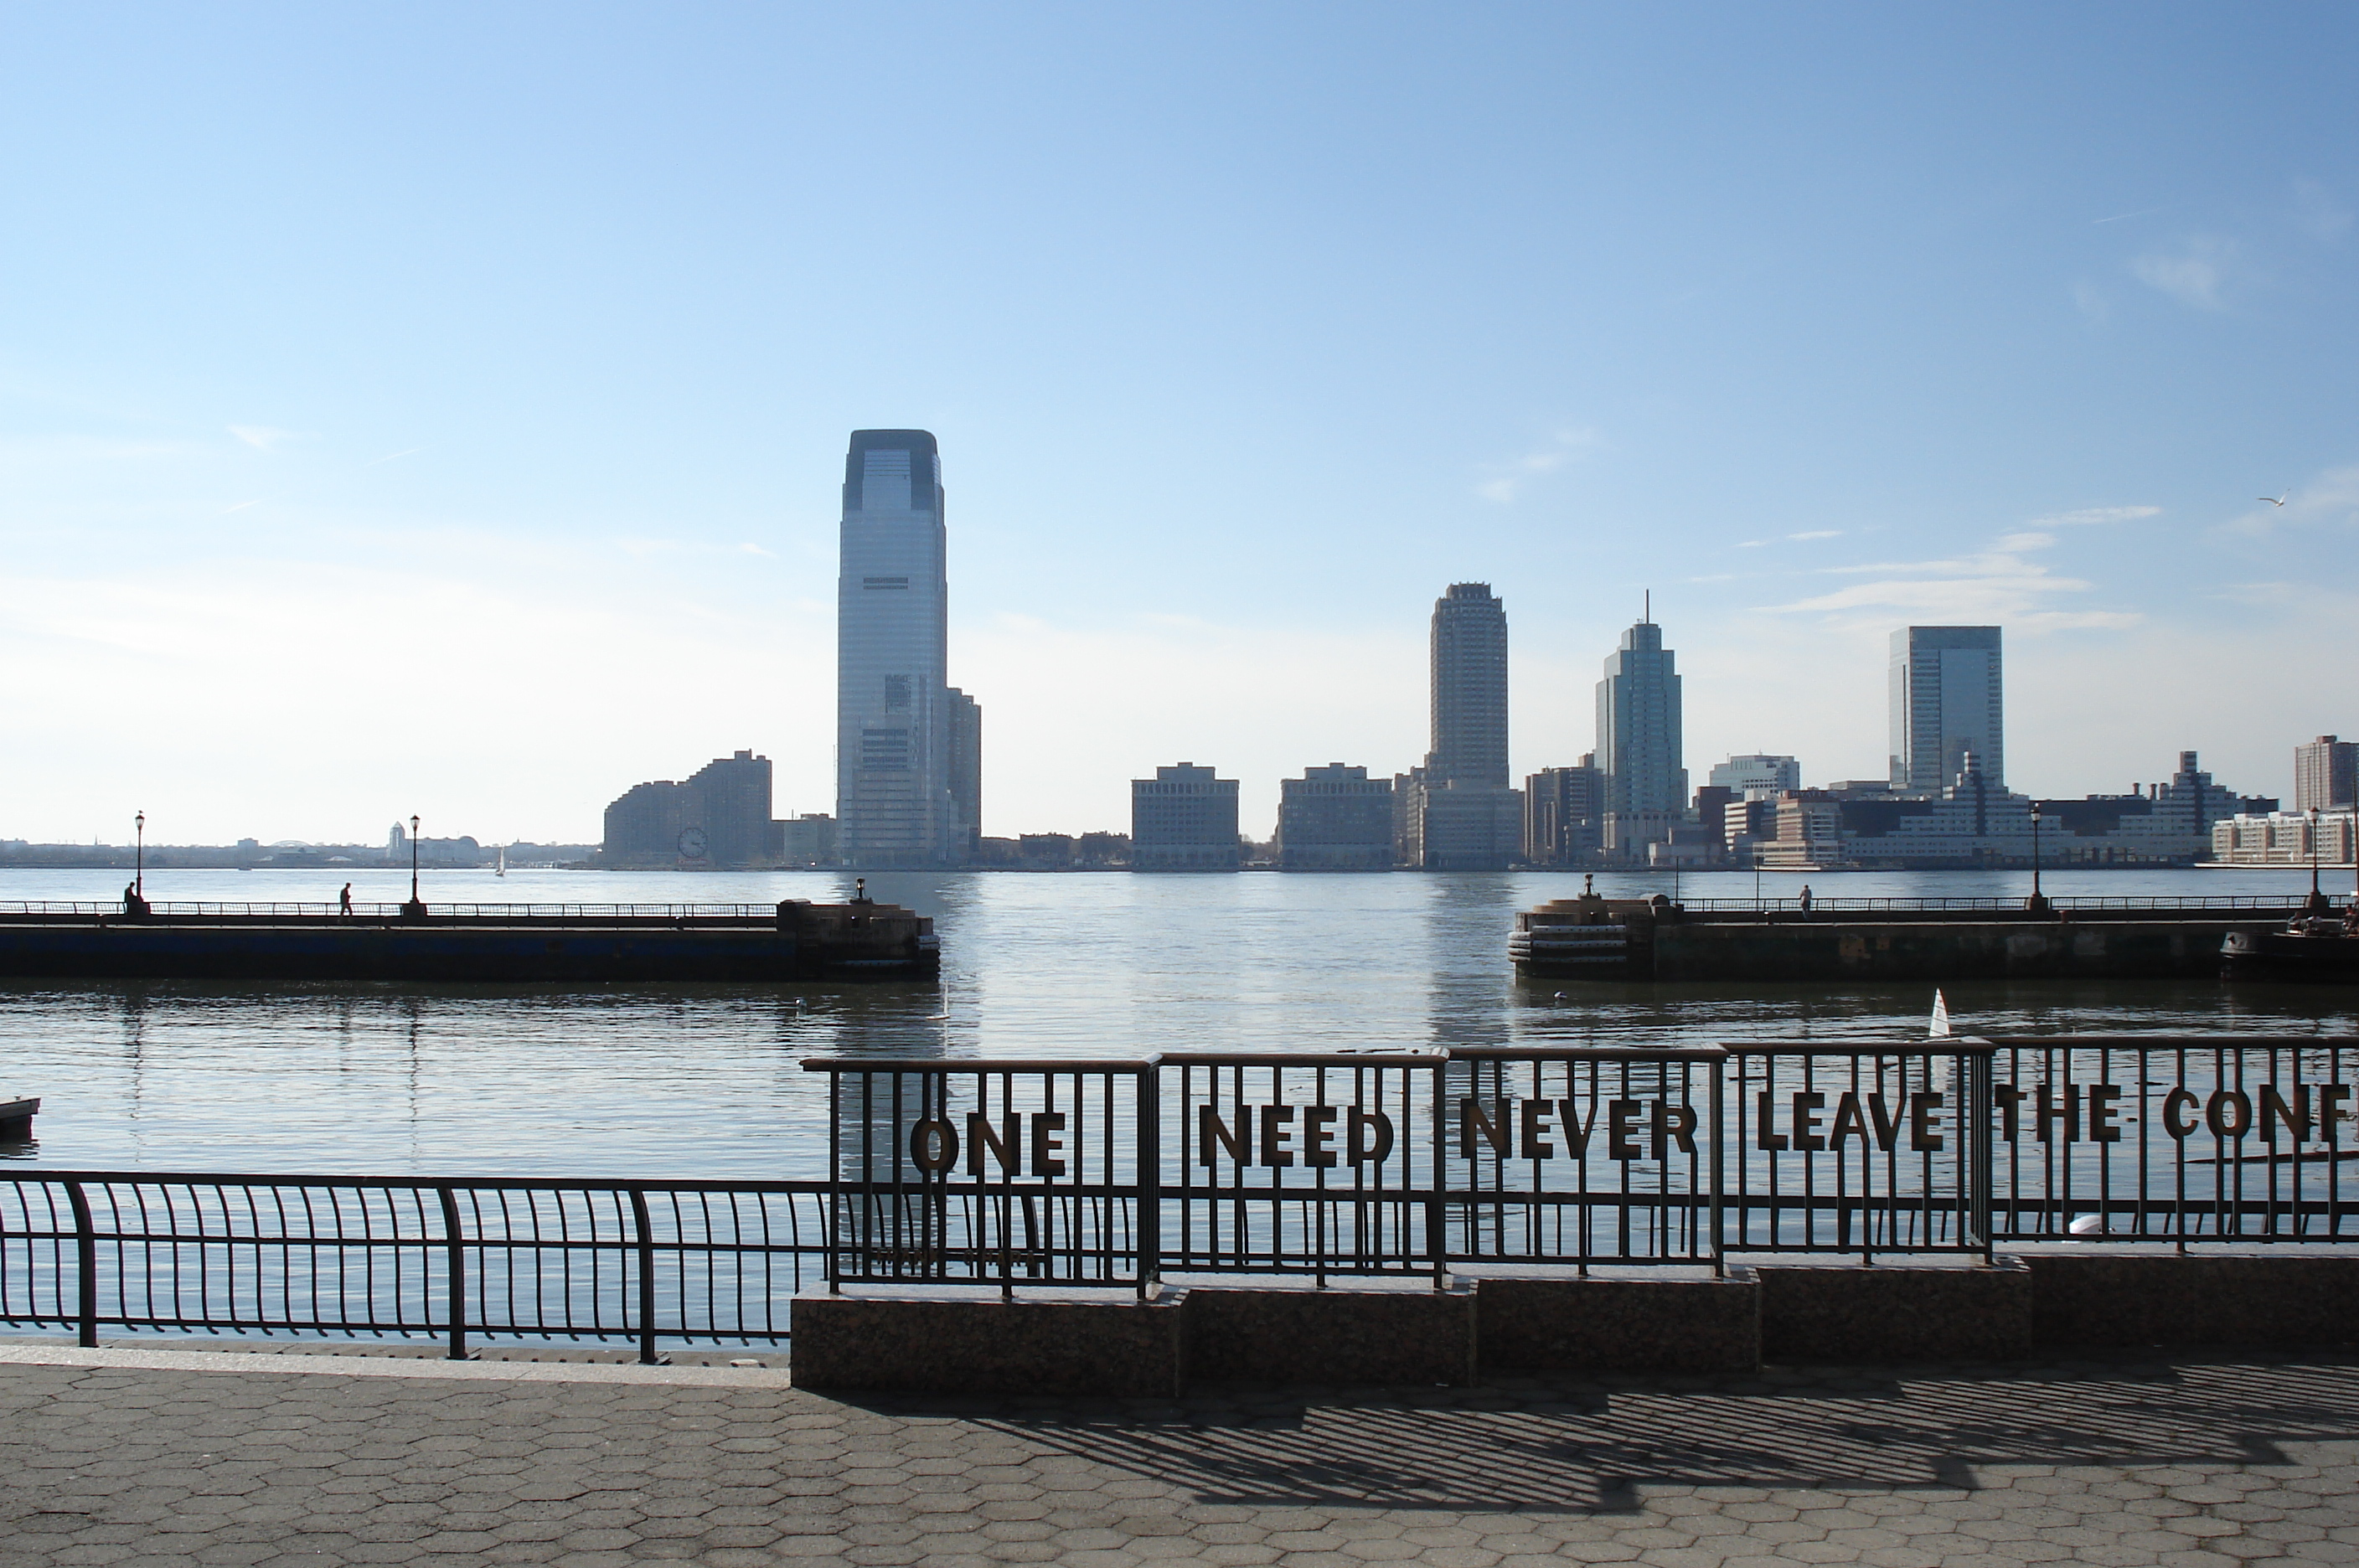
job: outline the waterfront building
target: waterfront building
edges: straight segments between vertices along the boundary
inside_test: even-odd
[[[2213,823],[2212,859],[2223,865],[2306,867],[2313,864],[2344,869],[2353,864],[2355,831],[2354,810],[2348,806],[2336,811],[2321,811],[2314,817],[2308,810],[2234,816]]]
[[[923,430],[854,430],[847,455],[840,544],[837,783],[840,851],[847,866],[926,867],[958,863],[971,843],[952,794],[951,704],[947,679],[945,500],[935,437]]]
[[[948,688],[949,742],[951,757],[949,784],[956,822],[953,836],[955,857],[962,864],[973,864],[978,856],[981,836],[981,817],[983,723],[978,700],[956,687]]]
[[[1745,799],[1756,790],[1771,797],[1780,791],[1801,788],[1799,762],[1794,757],[1761,754],[1733,756],[1710,769],[1706,785],[1729,790],[1729,799]]]
[[[1606,778],[1606,811],[1635,817],[1644,813],[1682,815],[1688,807],[1688,776],[1684,768],[1680,677],[1676,672],[1674,653],[1664,646],[1660,627],[1648,617],[1629,627],[1604,665],[1603,678],[1596,687],[1597,766]]]
[[[1796,868],[1939,869],[2030,866],[2035,858],[2050,868],[2189,865],[2213,853],[2215,824],[2240,812],[2275,809],[2275,800],[2240,797],[2215,783],[2191,751],[2180,754],[2180,769],[2171,781],[2125,795],[2036,800],[1995,787],[1969,751],[1959,776],[1938,796],[1897,793],[1843,796],[1830,790],[1787,791],[1778,796],[1777,839],[1754,847],[1758,865]],[[2036,804],[2041,820],[2036,843],[2031,815]]]
[[[824,866],[838,864],[840,854],[836,820],[829,813],[802,813],[793,818],[777,821],[772,825],[772,858],[783,865],[792,866]]]
[[[2359,742],[2344,742],[2329,734],[2295,748],[2295,787],[2292,805],[2295,811],[2350,810],[2359,805]]]
[[[1186,870],[1236,871],[1240,865],[1236,780],[1217,779],[1214,768],[1184,761],[1170,767],[1158,767],[1154,779],[1133,779],[1132,869],[1143,871]]]
[[[684,781],[658,780],[636,785],[606,808],[601,857],[609,867],[745,868],[770,862],[777,831],[772,819],[772,765],[769,759],[743,749],[728,758],[716,759]]]
[[[1394,864],[1394,783],[1390,779],[1369,779],[1366,768],[1334,764],[1306,768],[1304,778],[1282,779],[1276,845],[1277,865],[1286,870],[1385,870]]]
[[[1973,753],[1989,789],[2004,789],[2004,713],[2001,628],[1995,626],[1909,626],[1891,633],[1889,682],[1890,782],[1897,789],[1937,795],[1962,773],[1965,754]]]
[[[1525,789],[1524,858],[1536,865],[1566,866],[1585,864],[1600,848],[1605,783],[1593,754],[1585,754],[1575,767],[1544,769],[1527,778]]]
[[[1413,821],[1414,860],[1408,863],[1428,870],[1469,871],[1505,869],[1517,854],[1523,830],[1523,796],[1516,790],[1427,779],[1412,783],[1408,814]]]
[[[680,782],[668,779],[643,782],[625,791],[604,809],[602,862],[610,868],[647,868],[674,866],[683,853],[682,840],[699,814],[692,791]]]
[[[769,758],[739,749],[729,758],[716,759],[691,775],[684,786],[696,799],[698,826],[703,836],[703,858],[720,868],[744,868],[763,865],[767,859],[773,815],[773,765]]]

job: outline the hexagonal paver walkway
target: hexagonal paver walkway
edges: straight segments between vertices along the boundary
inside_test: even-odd
[[[1407,1560],[1451,1568],[1517,1568],[1568,1560],[1698,1565],[1751,1563],[2210,1564],[2359,1562],[2359,1364],[2333,1359],[2086,1362],[2034,1366],[1780,1370],[1752,1377],[1513,1380],[1477,1389],[1252,1389],[1166,1401],[853,1399],[793,1389],[766,1368],[536,1366],[0,1347],[0,1563],[119,1565],[548,1563],[585,1567],[670,1558],[712,1564],[1059,1563],[1101,1568],[1157,1561],[1342,1568]]]

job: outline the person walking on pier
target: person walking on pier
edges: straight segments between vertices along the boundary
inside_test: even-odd
[[[348,881],[342,888],[339,898],[339,912],[342,917],[350,918],[353,913],[353,900],[351,885]]]
[[[1813,896],[1810,886],[1805,883],[1800,889],[1799,902],[1800,911],[1806,917],[1811,912],[1813,906]]]

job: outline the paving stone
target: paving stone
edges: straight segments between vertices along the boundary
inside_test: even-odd
[[[1191,1562],[1254,1568],[1359,1568],[1409,1560],[1453,1568],[1641,1560],[1666,1568],[1854,1562],[1887,1568],[2054,1562],[2228,1568],[2261,1561],[2359,1564],[2359,1364],[2290,1357],[2219,1365],[2093,1359],[2004,1368],[1777,1369],[1751,1377],[1525,1379],[1476,1389],[1223,1389],[1184,1400],[840,1401],[777,1386],[423,1377],[391,1365],[287,1373],[5,1363],[0,1373],[0,1568],[339,1568],[351,1563],[560,1563],[583,1568],[665,1561],[974,1568],[1030,1561],[1103,1568]]]

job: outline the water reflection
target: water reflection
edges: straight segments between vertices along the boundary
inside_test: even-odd
[[[1291,1050],[1664,1043],[1921,1034],[1931,985],[1861,988],[1517,983],[1505,957],[1515,910],[1580,889],[1578,876],[879,875],[870,878],[871,894],[935,916],[947,956],[938,985],[605,988],[152,984],[0,985],[0,1037],[10,1070],[0,1088],[45,1097],[38,1149],[0,1149],[0,1159],[149,1168],[745,1176],[821,1174],[824,1078],[799,1069],[806,1056],[1135,1055],[1178,1049]],[[2354,993],[2336,987],[2223,987],[2207,983],[1965,983],[1944,987],[1960,1033],[2146,1032],[2224,1029],[2292,1033],[2354,1032]],[[780,897],[841,898],[850,883],[831,874],[627,877],[514,872],[502,882],[442,873],[436,898],[773,902]],[[2195,894],[2285,892],[2307,874],[2181,873],[2050,877],[2056,892]],[[2020,896],[2016,873],[1851,878],[1826,893]],[[332,897],[333,887],[255,891],[260,877],[170,872],[151,878],[154,898]],[[11,881],[11,897],[103,897],[109,889],[52,874]],[[1686,877],[1687,897],[1751,897],[1751,875]],[[1599,877],[1603,892],[1670,890],[1660,879]]]

